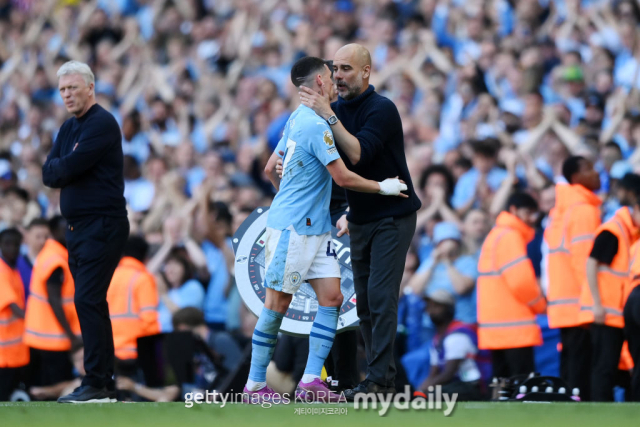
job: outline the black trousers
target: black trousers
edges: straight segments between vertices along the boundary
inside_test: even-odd
[[[100,388],[107,387],[111,389],[114,385],[113,377],[114,369],[114,351],[113,336],[106,295],[113,274],[120,260],[129,232],[129,223],[126,217],[122,218],[99,216],[91,216],[69,222],[68,229],[66,234],[69,253],[69,265],[75,284],[75,294],[74,301],[81,328],[84,345],[84,360],[86,375],[81,384]]]
[[[358,341],[357,330],[349,330],[336,334],[334,341],[329,357],[325,360],[325,366],[328,375],[339,382],[339,387],[344,388],[353,388],[359,381],[357,361]],[[337,206],[331,211],[331,221],[333,226],[335,226],[340,217],[345,214],[348,206],[345,202],[345,205]]]
[[[325,362],[325,367],[329,376],[338,381],[338,386],[345,389],[352,388],[359,383],[357,360],[358,342],[357,329],[346,331],[336,334],[330,355]]]
[[[393,354],[397,325],[397,315],[400,283],[402,278],[407,253],[416,228],[416,212],[400,218],[385,218],[365,225],[350,224],[351,260],[357,301],[356,306],[364,342],[367,362],[367,379],[383,386],[394,386],[396,370]]]
[[[592,323],[591,326],[592,369],[591,370],[591,400],[595,402],[612,402],[614,398],[613,390],[618,373],[618,368],[622,347],[624,340],[624,329]]]
[[[533,347],[524,347],[520,348],[493,350],[491,351],[492,359],[492,363],[493,377],[504,378],[509,378],[516,375],[526,375],[535,371],[535,366],[534,351]]]
[[[640,286],[636,286],[632,291],[629,296],[624,308],[624,319],[625,325],[624,330],[625,336],[628,342],[629,350],[634,362],[634,367],[631,382],[631,396],[626,400],[635,401],[640,401]]]
[[[570,389],[577,388],[580,390],[580,396],[583,401],[590,399],[591,393],[590,383],[591,379],[586,373],[590,372],[591,368],[591,341],[589,329],[578,327],[560,328],[562,347],[560,363],[561,378],[563,379]]]

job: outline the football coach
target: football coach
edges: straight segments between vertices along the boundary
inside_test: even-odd
[[[57,400],[62,403],[107,402],[115,400],[113,335],[106,296],[111,279],[122,254],[129,232],[129,225],[126,213],[124,194],[122,138],[119,127],[114,117],[95,101],[95,79],[89,65],[75,61],[69,61],[61,66],[57,73],[59,91],[67,111],[74,116],[64,122],[42,169],[44,185],[53,188],[60,188],[60,209],[68,224],[66,235],[69,257],[69,267],[75,283],[75,305],[80,323],[84,348],[84,362],[86,373],[81,385],[71,393]]]
[[[407,184],[409,197],[390,201],[382,196],[346,191],[349,213],[338,221],[337,226],[341,233],[349,231],[354,285],[357,299],[356,304],[367,360],[367,373],[365,381],[354,388],[345,392],[346,400],[354,400],[356,393],[393,393],[396,370],[393,353],[397,324],[399,290],[407,252],[416,229],[416,211],[422,206],[413,188],[405,157],[402,122],[394,102],[376,93],[369,81],[371,69],[370,52],[360,44],[348,44],[337,51],[333,60],[334,79],[339,97],[332,105],[327,98],[300,87],[300,101],[330,123],[340,155],[349,169],[367,179],[380,180],[387,176],[397,176]]]

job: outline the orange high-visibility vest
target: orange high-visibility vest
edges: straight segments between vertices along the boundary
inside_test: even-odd
[[[63,269],[64,278],[61,290],[62,305],[66,319],[73,333],[79,336],[81,332],[79,322],[74,303],[74,295],[75,291],[74,282],[68,263],[68,251],[63,245],[53,239],[48,239],[35,261],[32,274],[30,292],[28,299],[25,320],[25,333],[24,340],[27,345],[33,348],[50,351],[65,351],[71,349],[71,341],[58,321],[48,300],[47,281],[55,270],[59,268]]]
[[[631,256],[630,279],[625,294],[625,304],[626,300],[633,289],[640,284],[640,240],[637,240],[631,247],[630,252]]]
[[[631,257],[630,278],[627,289],[625,293],[625,304],[632,290],[640,284],[640,240],[637,240],[631,247],[630,251]],[[619,370],[631,370],[634,366],[633,359],[630,354],[627,341],[625,341],[621,353],[621,357],[619,365]]]
[[[496,224],[487,237],[482,247],[478,267],[479,276],[477,286],[478,335],[480,349],[507,349],[534,346],[542,344],[541,330],[536,322],[536,314],[544,312],[546,305],[546,301],[537,282],[532,263],[527,256],[526,245],[534,237],[535,231],[509,212],[502,212],[497,219]]]
[[[24,309],[25,305],[24,289],[21,277],[18,271],[13,269],[0,258],[0,368],[15,368],[24,366],[28,364],[30,359],[28,347],[23,343],[24,323],[24,319],[19,318],[14,315],[10,307],[11,304],[16,304],[19,308]]]
[[[619,370],[627,371],[632,370],[634,366],[633,359],[628,348],[628,341],[625,340],[621,351],[621,355],[618,367]]]
[[[580,324],[578,317],[580,310],[579,301],[582,283],[586,283],[586,273],[585,266],[593,245],[594,233],[601,223],[599,207],[602,202],[594,193],[580,185],[557,184],[556,189],[556,206],[550,211],[549,222],[544,234],[544,239],[548,249],[548,254],[546,258],[548,287],[547,292],[547,311],[549,326],[553,328],[574,327]]]
[[[624,328],[623,310],[627,292],[629,288],[630,276],[630,248],[638,236],[638,230],[635,226],[628,208],[624,207],[617,211],[612,218],[597,229],[596,236],[601,232],[607,230],[616,236],[618,240],[618,251],[610,266],[600,265],[597,277],[600,298],[605,311],[605,324],[612,327]],[[593,299],[588,283],[584,283],[581,289],[579,321],[583,324],[593,323]]]
[[[144,336],[157,334],[161,331],[158,319],[158,298],[157,287],[153,276],[149,273],[144,264],[132,257],[123,257],[114,273],[107,295],[113,332],[115,352],[116,357],[123,360],[137,358],[137,338]]]

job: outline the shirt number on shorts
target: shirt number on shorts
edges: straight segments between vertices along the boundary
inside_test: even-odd
[[[337,259],[337,255],[335,251],[331,249],[331,241],[327,242],[327,248],[326,255],[328,256],[332,256],[336,259]]]

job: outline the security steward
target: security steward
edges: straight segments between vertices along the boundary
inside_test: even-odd
[[[75,282],[75,306],[79,318],[84,346],[84,362],[86,373],[81,385],[71,393],[58,399],[62,403],[108,402],[115,401],[114,360],[114,348],[112,330],[106,296],[113,273],[119,262],[129,233],[129,225],[125,206],[124,189],[122,139],[119,127],[113,115],[95,102],[95,78],[88,65],[75,61],[69,61],[61,66],[57,73],[59,91],[67,110],[74,115],[63,123],[52,149],[42,169],[44,185],[54,188],[61,188],[60,207],[62,214],[68,222],[67,243],[70,270]]]
[[[532,262],[527,256],[527,244],[534,238],[535,232],[532,227],[536,221],[538,210],[537,202],[527,193],[514,193],[508,199],[506,209],[497,218],[495,227],[491,230],[482,247],[478,267],[479,277],[477,283],[478,342],[478,349],[491,350],[493,372],[494,376],[506,378],[522,374],[529,374],[535,370],[533,347],[542,344],[541,330],[536,321],[536,315],[544,312],[546,308],[546,301],[538,284]]]
[[[158,292],[154,277],[146,268],[144,263],[147,257],[149,246],[143,237],[133,236],[128,239],[124,252],[124,255],[115,271],[107,295],[113,332],[116,361],[116,371],[120,374],[131,377],[135,372],[135,363],[137,359],[137,339],[144,336],[153,335],[160,332],[160,325],[158,321]]]
[[[31,385],[47,387],[74,379],[71,353],[79,348],[82,344],[80,337],[80,326],[74,303],[74,281],[69,268],[66,240],[67,221],[62,216],[56,216],[49,221],[49,227],[52,238],[49,238],[35,260],[26,311],[24,343],[30,347],[32,366]]]
[[[23,378],[24,368],[30,362],[29,349],[23,342],[25,301],[24,294],[24,288],[20,274],[16,267],[23,235],[16,229],[12,228],[0,231],[0,401],[8,401],[12,392]]]
[[[556,203],[550,214],[544,237],[548,250],[546,259],[548,287],[547,295],[548,305],[547,313],[550,328],[559,328],[562,345],[560,363],[562,379],[572,388],[579,388],[583,400],[590,398],[590,376],[583,374],[591,369],[589,329],[580,324],[578,316],[580,310],[579,301],[582,283],[586,283],[585,265],[592,248],[595,230],[601,225],[600,212],[601,200],[594,192],[600,189],[600,176],[589,160],[580,156],[570,156],[563,164],[562,173],[567,182],[556,184]]]
[[[630,286],[631,246],[638,239],[640,230],[640,206],[638,200],[640,188],[635,193],[633,206],[620,208],[611,219],[600,226],[597,230],[592,250],[586,264],[586,274],[588,283],[582,284],[579,319],[582,324],[590,325],[591,333],[591,401],[613,401],[613,390],[624,339],[624,323],[623,312],[626,293]]]

